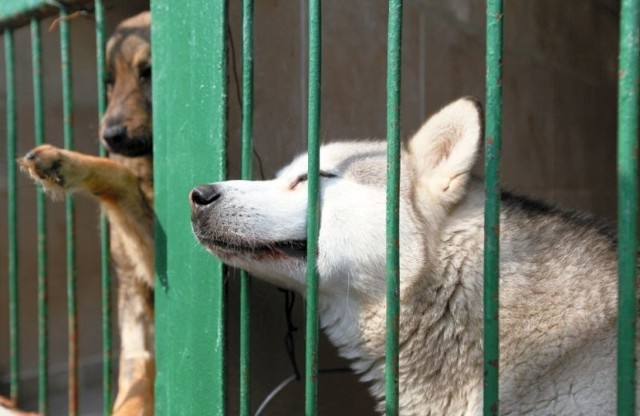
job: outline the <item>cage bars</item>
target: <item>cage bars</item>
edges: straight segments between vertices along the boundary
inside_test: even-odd
[[[164,45],[154,49],[152,56],[153,76],[154,164],[156,267],[155,306],[157,371],[156,376],[156,415],[192,414],[226,415],[225,377],[225,291],[223,267],[221,262],[197,247],[193,239],[190,223],[189,192],[195,185],[225,179],[226,175],[227,93],[227,66],[226,51],[227,7],[226,1],[195,0],[190,2],[153,0],[151,4],[152,24],[152,45]]]
[[[48,355],[48,302],[47,279],[47,245],[46,222],[46,204],[44,192],[40,187],[36,191],[37,253],[38,309],[38,411],[43,415],[47,415]],[[38,146],[44,143],[44,112],[42,70],[42,53],[40,23],[39,19],[33,18],[30,22],[32,54],[32,73],[34,120],[34,144]]]
[[[100,218],[100,246],[101,268],[101,301],[102,337],[103,373],[102,377],[103,415],[110,415],[112,403],[112,339],[111,332],[112,318],[111,291],[109,227],[107,217],[103,214]],[[106,110],[106,64],[105,49],[106,41],[105,26],[104,5],[102,0],[95,0],[94,7],[95,21],[97,85],[98,124]],[[99,146],[99,155],[105,157],[107,152],[103,146]]]
[[[13,30],[9,29],[4,32],[6,87],[6,140],[7,174],[8,222],[8,267],[9,291],[10,373],[10,398],[15,401],[19,400],[20,393],[19,374],[20,370],[19,315],[18,253],[17,214],[17,189],[16,166],[17,117],[16,102],[14,37]]]
[[[636,328],[637,306],[636,289],[637,261],[638,169],[637,163],[638,117],[639,41],[639,23],[640,9],[638,0],[623,0],[621,4],[620,25],[620,41],[618,99],[618,160],[617,164],[618,176],[618,270],[619,276],[618,295],[619,299],[617,381],[617,411],[619,416],[635,415],[636,407],[635,389],[636,385]]]
[[[242,123],[241,164],[241,179],[252,180],[253,144],[253,0],[243,0],[242,19],[242,37],[243,41],[242,58]],[[240,275],[240,391],[239,414],[243,416],[249,416],[251,412],[251,357],[250,353],[251,333],[251,309],[250,305],[251,293],[251,278],[244,269]]]
[[[387,71],[387,79],[386,83],[387,95],[387,188],[386,215],[386,261],[387,265],[386,314],[386,348],[385,357],[386,415],[391,416],[399,415],[399,375],[400,285],[399,248],[400,182],[400,157],[401,147],[400,124],[401,46],[402,22],[402,0],[390,0],[388,6]]]
[[[485,415],[497,415],[499,410],[498,393],[499,387],[499,274],[500,198],[500,187],[499,183],[502,116],[502,73],[503,9],[502,0],[487,0],[486,19],[487,24],[486,71],[485,182],[484,266],[484,386],[483,409]]]
[[[619,206],[619,274],[618,415],[635,414],[635,341],[637,220],[638,22],[638,0],[623,0],[621,10],[618,146]],[[502,0],[487,0],[486,156],[485,254],[484,413],[493,415],[498,413],[499,324],[498,320],[499,238],[499,172],[501,136]],[[398,239],[399,127],[400,46],[402,1],[389,0],[387,97],[388,177],[387,239],[388,271],[386,382],[387,414],[398,414],[397,350],[399,303]],[[309,93],[308,130],[309,152],[309,201],[306,375],[306,410],[308,415],[317,414],[317,278],[318,192],[320,109],[320,44],[320,0],[309,0]],[[213,116],[214,124],[194,126],[188,133],[192,138],[201,134],[211,139],[205,144],[193,144],[194,148],[207,148],[207,161],[213,154],[216,161],[214,176],[224,178],[224,140],[226,125],[223,108],[226,100],[224,39],[226,3],[190,6],[183,11],[187,16],[206,15],[213,23],[209,34],[216,40],[212,48],[211,73],[200,67],[181,79],[195,86],[202,79],[214,80],[214,84],[203,95],[214,98],[208,108],[200,95],[184,98],[190,93],[169,88],[164,99],[180,97],[180,103],[195,102]],[[4,28],[7,93],[7,145],[10,326],[10,363],[11,399],[19,399],[19,350],[17,226],[15,68],[12,29]],[[165,191],[195,184],[192,172],[188,185],[178,184],[168,175],[156,174],[158,219],[158,257],[159,315],[163,306],[171,305],[172,312],[184,304],[183,294],[169,294],[176,278],[182,288],[185,276],[179,276],[177,265],[168,254],[170,237],[178,233],[166,220],[178,218]],[[37,195],[38,260],[39,411],[46,414],[47,359],[46,222],[43,195]],[[243,78],[242,179],[251,179],[252,143],[253,1],[243,0]],[[215,414],[224,414],[224,333],[222,329],[224,303],[221,265],[214,260],[198,259],[188,267],[190,274],[199,263],[217,279],[210,304],[214,312],[215,356],[212,361],[217,380],[210,388],[216,399]],[[69,323],[70,378],[69,403],[70,414],[77,413],[77,319],[75,309],[75,262],[73,204],[71,197],[66,205],[68,319]],[[110,412],[111,393],[110,285],[106,223],[102,220],[102,282],[105,415]],[[241,279],[241,368],[240,401],[241,415],[250,413],[250,277],[243,273]],[[60,13],[64,127],[65,148],[73,148],[70,57],[67,12],[63,9]],[[35,144],[42,144],[44,124],[42,104],[41,53],[39,21],[31,16]],[[158,353],[159,414],[167,413],[181,402],[177,392],[188,386],[182,385],[169,393],[168,377],[180,373],[175,362],[164,364],[159,360],[182,344],[174,338],[172,347]],[[104,114],[104,11],[101,0],[95,0],[99,114]],[[154,40],[177,34],[171,27],[172,2],[154,0],[154,23],[163,24],[162,31],[153,30]],[[164,160],[168,157],[183,157],[173,152],[168,137],[179,130],[178,126],[161,125],[156,127],[155,157]],[[178,319],[165,312],[166,322],[158,323],[158,336],[167,342],[168,328],[176,330]],[[7,19],[6,7],[24,12],[28,2],[16,1],[11,6],[0,6],[0,18]],[[154,68],[154,84],[165,81],[169,75]],[[169,105],[154,105],[154,113],[165,115]],[[181,29],[180,39],[202,34]],[[164,56],[158,62],[182,63],[181,59]],[[177,67],[167,67],[169,72],[180,72]],[[193,50],[185,53],[192,60]],[[193,409],[204,409],[192,402]],[[190,309],[185,316],[194,316]]]
[[[308,9],[308,112],[307,128],[308,150],[308,168],[307,241],[306,306],[305,333],[306,337],[305,350],[305,412],[307,416],[317,415],[318,348],[318,282],[317,263],[320,207],[319,206],[319,166],[321,83],[321,0],[309,0]]]
[[[69,368],[68,381],[68,415],[73,416],[78,415],[78,340],[76,270],[75,235],[75,204],[73,196],[67,195],[65,201],[65,211],[66,225],[65,230],[66,248],[67,309],[68,331],[68,364]],[[63,6],[59,13],[60,46],[62,85],[63,131],[65,149],[73,149],[74,145],[73,122],[73,95],[72,88],[70,39],[68,17],[68,12]]]

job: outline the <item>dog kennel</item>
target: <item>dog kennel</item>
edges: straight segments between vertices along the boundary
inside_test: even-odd
[[[229,46],[228,5],[225,1],[188,1],[152,0],[152,42],[154,46],[153,61],[154,176],[156,223],[156,411],[160,414],[227,414],[227,371],[225,322],[229,300],[225,295],[226,273],[221,263],[193,244],[187,203],[181,203],[194,185],[227,178]],[[20,399],[20,322],[19,309],[21,278],[18,247],[20,213],[16,167],[18,137],[15,78],[20,66],[15,60],[14,31],[21,26],[31,25],[34,146],[45,142],[42,66],[41,19],[56,14],[60,37],[61,91],[64,146],[74,149],[73,106],[69,23],[74,14],[89,14],[95,17],[98,118],[105,110],[105,8],[102,1],[9,0],[0,4],[0,29],[4,41],[6,104],[6,188],[8,247],[7,275],[9,303],[9,331],[1,330],[9,334],[11,399]],[[618,415],[635,415],[635,383],[637,208],[638,65],[640,3],[636,0],[621,0],[620,17],[620,45],[618,109],[618,196],[619,268]],[[484,414],[498,414],[499,352],[498,348],[499,180],[502,122],[503,0],[487,0],[486,5],[485,257],[484,358],[485,379]],[[315,269],[318,229],[318,151],[321,138],[322,37],[321,1],[310,0],[307,6],[308,51],[307,131],[309,158],[308,260],[305,336],[305,415],[316,415],[318,407],[318,284]],[[388,0],[386,130],[388,146],[387,266],[387,328],[399,328],[399,262],[398,243],[401,59],[403,1]],[[38,318],[38,411],[46,415],[48,399],[48,348],[47,239],[45,196],[39,191],[35,200],[37,208],[37,256]],[[69,414],[78,414],[77,287],[74,197],[65,201],[66,285],[68,311]],[[241,178],[252,179],[253,93],[253,0],[242,1],[242,115]],[[240,324],[238,406],[241,415],[250,415],[257,399],[251,395],[251,278],[243,273],[240,278],[239,319]],[[101,285],[103,356],[103,412],[110,415],[112,400],[111,283],[105,219],[101,220]],[[398,331],[387,331],[386,414],[398,415]]]

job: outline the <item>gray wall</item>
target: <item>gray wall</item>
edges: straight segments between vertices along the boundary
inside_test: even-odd
[[[513,0],[505,2],[504,129],[502,178],[505,186],[572,208],[593,212],[612,219],[615,215],[615,122],[618,1],[612,0]],[[403,37],[402,128],[405,138],[418,128],[426,116],[453,99],[467,94],[484,98],[484,2],[477,0],[406,0]],[[326,139],[385,137],[386,1],[355,0],[347,2],[325,1],[323,7],[322,137]],[[255,3],[255,146],[263,161],[267,178],[306,146],[306,59],[307,29],[304,2],[262,0]],[[283,296],[271,286],[256,281],[254,290],[253,387],[255,406],[281,381],[292,373],[284,346],[285,323]],[[99,366],[93,365],[100,352],[99,305],[99,273],[96,206],[79,198],[78,203],[81,354],[87,363],[87,383],[97,383]],[[34,222],[32,186],[22,178],[20,183],[22,353],[25,372],[32,375],[36,360]],[[92,21],[73,21],[75,86],[77,147],[95,154],[97,146]],[[63,234],[62,204],[50,204],[51,365],[62,366],[65,358],[64,244],[54,236]],[[355,376],[348,374],[320,375],[320,415],[371,415],[373,403]],[[58,32],[45,33],[49,142],[61,143]],[[20,153],[29,149],[31,140],[30,65],[28,30],[17,33],[18,77],[20,100]],[[237,391],[237,278],[229,278],[229,388],[230,414],[235,414]],[[239,132],[239,101],[232,75],[229,95],[231,176],[238,177]],[[303,413],[303,383],[293,384],[274,400],[267,414],[282,415]],[[6,290],[0,289],[0,375],[6,372],[8,359]],[[241,74],[240,2],[229,2],[237,74]],[[108,16],[110,25],[142,8],[142,2],[114,2]],[[323,339],[319,368],[343,367],[348,364],[337,357],[332,347]],[[303,313],[299,296],[293,322],[297,323],[296,348],[299,366],[303,367]],[[0,241],[0,270],[6,270],[6,238]],[[5,272],[0,275],[0,288],[7,287]],[[0,199],[6,200],[4,180],[0,186]],[[6,218],[5,203],[0,204],[0,218]],[[5,236],[5,222],[0,220],[0,233]],[[4,96],[4,85],[0,85],[0,96]]]

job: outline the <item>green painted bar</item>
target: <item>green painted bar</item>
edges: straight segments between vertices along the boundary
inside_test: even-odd
[[[6,30],[4,34],[6,85],[6,96],[7,184],[8,216],[8,267],[9,289],[9,320],[10,338],[9,342],[10,352],[10,398],[15,401],[19,400],[20,387],[19,383],[20,361],[19,334],[19,296],[18,273],[18,246],[17,223],[17,193],[16,160],[17,121],[15,79],[14,35],[12,30]]]
[[[386,211],[386,239],[387,289],[385,374],[386,396],[386,414],[390,416],[399,414],[399,317],[400,311],[399,298],[400,288],[399,273],[399,201],[400,179],[400,160],[401,142],[400,133],[401,57],[402,13],[403,5],[401,0],[390,0],[388,5],[387,68],[387,196]]]
[[[243,70],[242,83],[242,154],[241,179],[252,180],[253,146],[253,24],[254,19],[253,10],[253,0],[243,0],[242,30],[243,34],[243,55],[242,66]],[[240,392],[239,415],[244,416],[251,416],[251,411],[251,310],[250,304],[251,292],[251,278],[245,271],[241,271],[240,280]]]
[[[309,25],[308,66],[308,189],[307,224],[306,320],[305,369],[305,416],[312,416],[317,414],[318,372],[318,338],[319,334],[318,311],[318,275],[316,267],[318,251],[319,219],[319,161],[320,131],[321,89],[321,0],[309,0],[308,21]]]
[[[0,32],[7,28],[17,28],[28,24],[32,18],[41,18],[58,13],[59,7],[58,1],[50,0],[4,0],[0,2]],[[86,0],[65,0],[64,3],[69,7],[86,3]]]
[[[101,288],[102,318],[103,362],[103,415],[111,415],[112,391],[112,349],[111,324],[112,320],[111,295],[110,254],[109,228],[106,216],[101,215],[100,222]],[[105,55],[106,33],[105,26],[104,5],[102,0],[95,0],[96,48],[98,113],[98,122],[99,124],[106,109],[106,62]],[[100,157],[106,156],[106,149],[100,145],[99,150]]]
[[[12,17],[17,15],[24,14],[33,13],[33,11],[41,7],[52,6],[51,1],[49,0],[12,0],[10,1],[5,1],[0,4],[0,18],[4,19],[8,19]]]
[[[65,202],[66,231],[67,298],[68,336],[68,354],[69,376],[68,397],[69,415],[74,416],[78,414],[78,349],[77,318],[76,262],[75,253],[75,208],[73,196],[67,196]],[[68,13],[66,9],[62,8],[59,14],[60,46],[62,78],[63,122],[64,147],[71,150],[74,146],[73,123],[73,103],[71,69],[71,58]]]
[[[499,410],[499,247],[500,193],[499,181],[502,115],[502,94],[503,8],[502,0],[487,0],[486,100],[485,161],[485,214],[484,285],[484,415],[497,415]]]
[[[225,415],[225,314],[224,277],[222,263],[210,255],[197,244],[191,231],[188,194],[195,185],[221,180],[226,178],[226,115],[227,93],[226,24],[227,5],[225,1],[194,0],[189,2],[178,0],[152,0],[151,5],[153,18],[152,44],[165,46],[153,50],[154,173],[156,224],[155,234],[156,244],[156,346],[157,350],[156,415]]]
[[[48,406],[47,388],[48,384],[48,302],[47,279],[47,244],[46,221],[46,202],[43,190],[38,187],[36,198],[37,236],[37,269],[38,291],[38,366],[39,370],[38,403],[39,414],[46,415]],[[44,105],[42,71],[42,52],[40,22],[36,17],[31,20],[32,66],[33,101],[34,105],[34,144],[38,146],[44,143]]]
[[[638,166],[638,119],[639,41],[640,5],[638,0],[623,0],[621,4],[620,25],[620,40],[618,102],[618,240],[619,298],[617,379],[617,412],[619,416],[635,415],[636,407],[635,389],[636,385],[636,356],[635,352],[636,340],[637,299],[636,288],[637,264]]]

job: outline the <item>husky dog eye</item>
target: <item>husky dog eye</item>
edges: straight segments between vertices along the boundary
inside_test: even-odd
[[[289,188],[292,190],[296,188],[299,184],[308,180],[308,175],[309,174],[306,173],[299,175],[291,184]],[[337,175],[329,172],[323,171],[322,170],[318,172],[320,177],[329,178],[335,178],[338,176]]]

